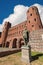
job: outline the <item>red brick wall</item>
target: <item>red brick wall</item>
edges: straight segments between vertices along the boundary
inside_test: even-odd
[[[16,38],[17,37],[21,37],[22,36],[22,32],[27,28],[27,23],[26,22],[28,21],[24,21],[24,22],[17,25],[9,29],[7,39],[8,40],[15,37]]]
[[[28,23],[27,27],[28,25],[28,30],[32,31],[35,30],[43,28],[42,27],[42,25],[39,13],[37,7],[33,6],[34,7],[30,7],[27,12],[27,25]]]
[[[26,29],[29,30],[30,32],[34,30],[35,31],[36,30],[42,29],[42,23],[41,22],[40,16],[37,7],[34,6],[29,8],[27,12],[27,21],[25,21],[15,26],[11,27],[11,24],[7,22],[5,23],[1,38],[3,40],[1,42],[6,44],[9,43],[9,47],[12,47],[14,41],[14,38],[16,40],[17,38],[16,45],[20,46],[20,45],[17,45],[21,43],[18,43],[18,40],[20,41],[22,39],[22,33]],[[10,28],[11,27],[11,28]]]
[[[9,28],[11,27],[11,24],[9,22],[5,22],[3,29],[1,36],[1,43],[4,44],[6,40]]]

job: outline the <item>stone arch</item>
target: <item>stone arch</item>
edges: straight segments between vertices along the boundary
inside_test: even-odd
[[[24,42],[23,38],[20,38],[19,41],[19,47],[20,49],[23,44],[24,46]]]
[[[9,47],[10,42],[7,41],[5,46],[8,47]]]
[[[17,42],[17,38],[16,37],[13,41],[12,48],[16,48],[17,46],[16,47]]]

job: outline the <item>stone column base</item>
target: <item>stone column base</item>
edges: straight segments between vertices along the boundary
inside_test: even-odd
[[[21,61],[24,62],[29,63],[30,65],[31,54],[31,50],[30,46],[24,46],[20,47],[22,48],[22,54]]]

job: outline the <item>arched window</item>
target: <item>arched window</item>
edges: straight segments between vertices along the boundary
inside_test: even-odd
[[[36,18],[34,18],[34,21],[36,21]]]
[[[34,27],[34,25],[31,26]]]
[[[32,13],[29,15],[32,16]]]
[[[30,24],[30,19],[29,22]]]

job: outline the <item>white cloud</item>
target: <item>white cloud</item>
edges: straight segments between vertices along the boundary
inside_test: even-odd
[[[9,17],[4,19],[3,22],[2,26],[1,24],[0,26],[0,28],[1,26],[0,31],[3,29],[1,29],[6,21],[9,21],[12,25],[13,26],[24,21],[25,19],[26,21],[26,15],[27,9],[30,7],[22,5],[18,5],[14,7],[14,13],[9,15]],[[43,6],[39,4],[34,4],[35,7],[36,5],[39,11],[42,22],[43,24]],[[32,6],[33,6],[33,5],[32,4]]]
[[[14,7],[14,13],[9,15],[9,17],[3,20],[3,24],[6,22],[4,21],[9,21],[12,25],[13,26],[24,21],[25,19],[26,21],[26,12],[28,8],[27,6],[22,5],[18,5]]]
[[[2,24],[0,24],[0,32],[2,32]]]

